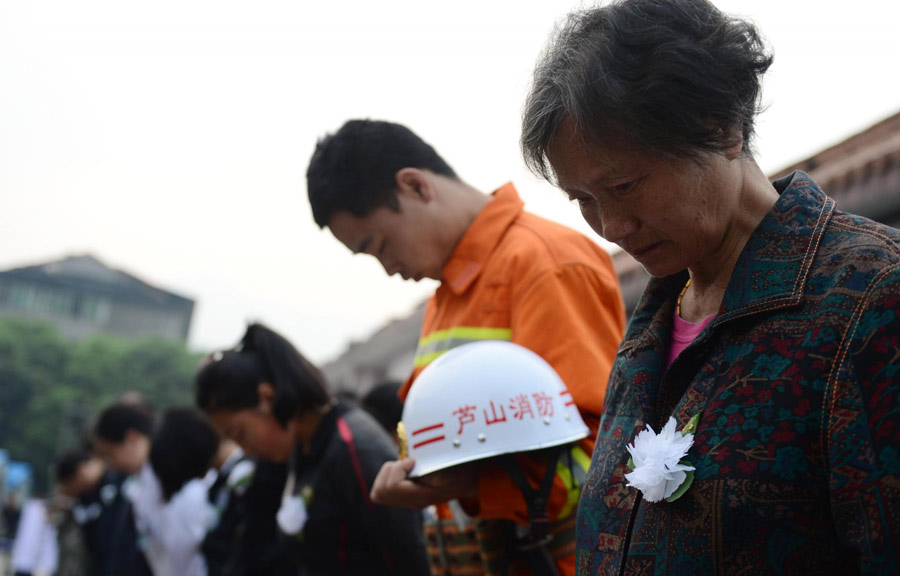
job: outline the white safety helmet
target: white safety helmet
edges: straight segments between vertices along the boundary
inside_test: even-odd
[[[417,477],[460,464],[508,453],[528,451],[574,442],[586,437],[589,433],[564,383],[550,365],[535,353],[519,345],[503,341],[482,341],[461,346],[447,352],[426,367],[415,381],[404,403],[400,434],[401,442],[416,463],[409,477]]]

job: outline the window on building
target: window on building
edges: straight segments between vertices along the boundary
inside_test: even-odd
[[[8,286],[7,299],[7,303],[10,307],[25,310],[30,310],[34,307],[35,293],[35,288],[25,285],[14,283]]]
[[[100,297],[81,295],[76,300],[73,309],[73,316],[78,319],[97,324],[105,324],[109,317],[111,307],[109,301]]]

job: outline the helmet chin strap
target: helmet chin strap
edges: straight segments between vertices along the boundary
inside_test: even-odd
[[[551,576],[559,574],[546,546],[553,539],[548,529],[549,521],[547,511],[548,501],[560,455],[571,446],[559,445],[540,451],[547,456],[547,465],[544,476],[537,490],[532,487],[523,471],[516,462],[513,454],[507,454],[498,458],[501,465],[519,487],[528,506],[530,530],[526,536],[517,539],[517,552],[522,554],[535,576]]]

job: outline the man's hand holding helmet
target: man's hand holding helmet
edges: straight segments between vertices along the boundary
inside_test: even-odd
[[[398,430],[404,450],[401,459],[385,463],[377,475],[371,491],[372,501],[384,505],[422,508],[452,500],[478,500],[478,463],[503,454],[526,452],[575,442],[586,436],[588,431],[565,385],[549,364],[533,352],[519,345],[502,341],[484,341],[461,346],[447,352],[424,369],[413,385],[405,401],[401,425]]]
[[[371,492],[371,497],[374,502],[382,505],[407,507],[419,509],[456,499],[477,499],[477,479],[475,464],[463,464],[431,473],[414,479],[408,478],[416,463],[411,457],[402,460],[388,462],[383,465],[374,482]]]

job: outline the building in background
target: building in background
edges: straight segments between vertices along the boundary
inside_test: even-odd
[[[193,300],[150,285],[127,273],[109,267],[90,255],[81,255],[47,263],[8,270],[0,272],[0,317],[20,317],[50,321],[69,339],[78,340],[94,334],[103,333],[129,337],[156,336],[185,342],[189,332],[194,304]]]
[[[836,203],[838,209],[869,218],[900,229],[900,112],[808,158],[784,168],[770,175],[773,180],[797,170],[806,171]],[[362,396],[379,380],[405,380],[410,372],[424,313],[423,303],[408,317],[390,322],[367,340],[352,344],[345,353],[323,367],[326,376],[335,392]],[[619,251],[613,255],[614,264],[620,283],[626,310],[629,317],[650,278],[641,265],[625,252]]]
[[[421,302],[409,316],[389,322],[364,341],[352,343],[340,357],[322,367],[326,379],[335,393],[344,393],[356,396],[361,398],[376,385],[387,382],[404,382],[411,372],[419,335],[424,318],[425,302]]]

